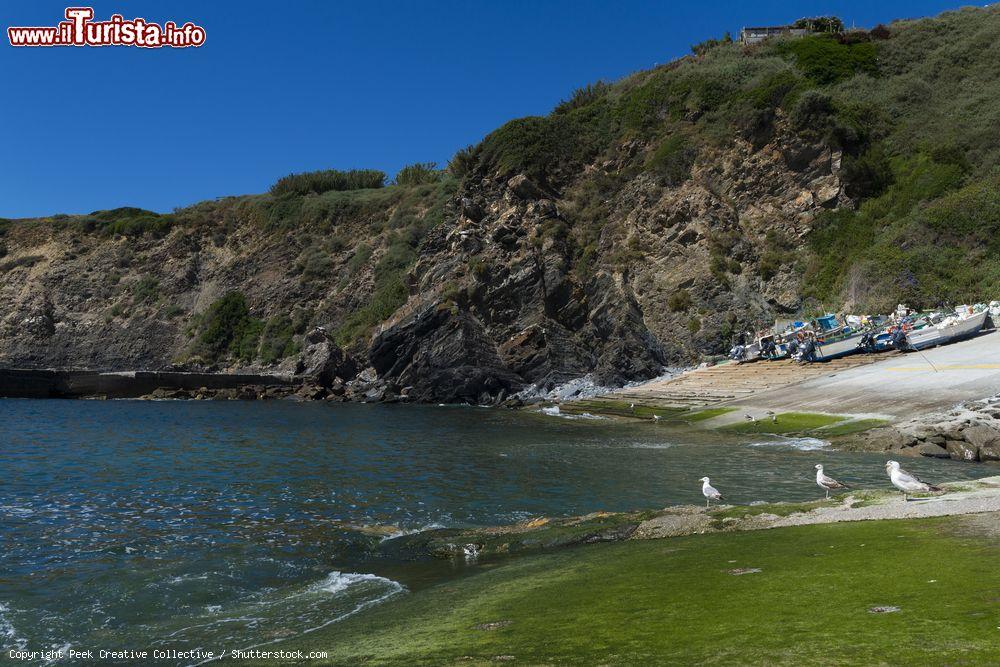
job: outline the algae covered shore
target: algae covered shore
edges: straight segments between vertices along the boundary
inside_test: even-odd
[[[588,546],[526,558],[458,580],[414,593],[289,643],[297,648],[329,651],[328,664],[587,664],[991,664],[1000,652],[997,561],[1000,551],[996,528],[1000,515],[993,513],[954,520],[926,519],[810,526]]]
[[[507,535],[507,544],[534,544],[535,554],[486,561],[471,574],[409,592],[338,623],[267,648],[328,652],[323,664],[609,664],[911,664],[994,664],[1000,652],[1000,577],[995,566],[1000,553],[1000,478],[951,485],[945,495],[908,503],[888,494],[862,493],[821,502],[712,509],[681,508],[653,514],[588,517],[579,522],[597,530],[587,539],[578,529],[571,549],[547,550],[566,534],[566,522],[527,524]],[[617,543],[586,543],[611,536],[617,518]],[[684,515],[695,520],[677,522],[670,518]],[[635,520],[632,532],[621,530]]]

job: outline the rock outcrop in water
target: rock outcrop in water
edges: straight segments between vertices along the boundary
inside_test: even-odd
[[[1000,395],[985,400],[970,402],[947,413],[926,415],[892,425],[872,430],[852,438],[847,445],[855,448],[876,451],[890,451],[904,455],[951,459],[968,462],[983,461],[1000,461]]]

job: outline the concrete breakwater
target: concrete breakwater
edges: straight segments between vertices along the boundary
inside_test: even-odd
[[[288,378],[265,375],[204,373],[171,371],[140,371],[106,372],[89,370],[27,369],[0,369],[0,397],[13,398],[76,398],[93,397],[116,398],[135,398],[151,394],[157,390],[175,390],[196,391],[203,389],[214,391],[254,386],[259,387],[289,389],[297,386]]]

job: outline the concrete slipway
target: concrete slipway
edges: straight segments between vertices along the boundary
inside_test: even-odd
[[[948,408],[965,401],[980,399],[1000,394],[1000,333],[993,329],[971,339],[918,352],[903,353],[893,352],[876,355],[854,355],[827,363],[801,365],[790,361],[761,361],[740,365],[730,364],[696,369],[669,380],[655,381],[605,397],[650,406],[697,408],[704,407],[737,407],[728,419],[724,417],[717,421],[735,420],[745,414],[763,414],[767,412],[811,412],[881,416],[891,418],[909,418]]]

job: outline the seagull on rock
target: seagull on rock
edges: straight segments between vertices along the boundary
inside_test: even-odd
[[[816,475],[816,481],[818,486],[826,491],[826,498],[829,498],[830,490],[844,488],[848,488],[848,486],[824,474],[822,464],[816,464],[815,468],[817,472]]]
[[[924,482],[914,475],[903,470],[898,462],[890,460],[886,462],[885,467],[888,474],[893,485],[904,493],[904,499],[909,500],[908,493],[925,492],[932,492],[941,491],[942,489]]]
[[[706,498],[706,506],[707,508],[712,500],[722,500],[723,498],[720,492],[715,488],[710,485],[710,481],[708,477],[704,477],[699,480],[703,482],[702,491],[703,494]]]

